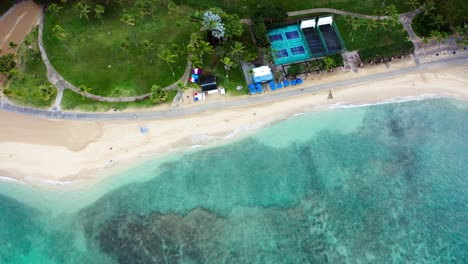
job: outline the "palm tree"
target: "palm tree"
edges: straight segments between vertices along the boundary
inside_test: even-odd
[[[423,4],[422,8],[423,10],[423,14],[427,16],[428,15],[433,11],[437,9],[436,5],[435,5],[434,1],[430,0],[428,1],[427,1]]]
[[[14,88],[19,88],[15,82],[13,81],[19,81],[23,79],[24,77],[23,73],[20,71],[16,69],[11,69],[9,72],[9,76],[7,77],[11,80],[10,84],[14,84],[12,85],[16,87]]]
[[[81,92],[86,93],[90,93],[92,89],[83,84],[78,87],[79,88]]]
[[[170,63],[175,63],[176,61],[177,55],[172,53],[169,49],[164,49],[160,54],[159,52],[158,57],[167,63],[170,68],[173,75],[174,77],[175,75],[175,74],[172,67]]]
[[[11,70],[15,68],[17,64],[16,63],[17,55],[12,53],[8,53],[8,54],[1,56],[0,57],[0,73],[4,73],[6,78],[7,77],[9,76],[7,75],[10,71]]]
[[[177,6],[173,1],[169,1],[168,5],[167,3],[168,13],[170,14],[174,12],[176,10]]]
[[[359,18],[355,17],[351,17],[347,19],[347,23],[350,24],[351,27],[350,36],[352,36],[352,41],[351,39],[352,43],[354,40],[355,33],[361,26],[362,21]]]
[[[124,0],[116,0],[119,4],[120,5],[122,10],[124,10],[123,3]]]
[[[105,10],[104,6],[97,4],[99,5],[96,5],[94,9],[95,17],[100,20],[104,27],[104,23],[102,19],[102,15],[104,14]]]
[[[132,31],[131,27],[135,26],[135,19],[132,15],[128,13],[124,13],[121,18],[120,20],[126,25],[129,30],[130,34],[135,45],[135,47],[138,47],[138,45],[135,38],[133,30]]]
[[[364,39],[366,39],[368,32],[372,31],[373,29],[377,27],[377,23],[376,20],[372,19],[367,19],[365,23],[366,27],[366,30]]]
[[[52,30],[53,34],[53,36],[62,41],[64,45],[76,61],[76,57],[67,43],[67,41],[69,37],[69,33],[59,25],[55,25]]]
[[[229,81],[229,77],[228,72],[230,69],[234,64],[234,62],[229,59],[231,58],[227,57],[224,57],[221,61],[224,65],[224,67],[226,71],[226,76],[228,83]]]
[[[414,9],[417,9],[420,5],[419,1],[417,0],[409,0],[405,3],[410,6]]]
[[[333,69],[335,65],[335,62],[333,58],[329,57],[326,57],[322,59],[325,65],[325,67],[327,70],[328,71]]]
[[[435,26],[439,31],[441,26],[446,24],[446,21],[442,15],[436,14],[438,15],[431,15],[433,22],[428,25],[433,26]]]
[[[246,49],[244,45],[241,42],[235,41],[233,46],[231,48],[230,53],[233,58],[237,61],[238,65],[241,65],[241,59],[243,54],[245,53]]]
[[[77,12],[79,16],[80,19],[84,17],[84,18],[88,19],[88,15],[90,12],[90,6],[86,4],[83,0],[82,0],[78,2],[77,2],[74,7],[75,12]]]
[[[211,46],[209,42],[204,41],[200,41],[198,44],[198,48],[201,56],[205,54],[212,54],[214,50],[212,46]]]
[[[154,49],[153,43],[152,42],[148,40],[144,40],[141,44],[142,44],[143,50],[144,51],[147,58],[150,64],[153,64],[153,61],[149,55],[149,51],[150,51]]]
[[[388,19],[383,19],[379,21],[379,24],[380,28],[384,30],[385,32],[387,29],[387,28],[389,25]]]
[[[153,3],[149,0],[137,0],[136,4],[135,4],[137,9],[139,10],[142,17],[147,16],[152,16],[153,14]]]
[[[50,99],[54,92],[54,87],[53,85],[49,83],[50,84],[43,84],[39,85],[36,95],[37,96],[43,100],[46,101]]]
[[[437,44],[437,48],[439,47],[440,43],[444,38],[444,35],[439,31],[434,30],[430,32],[430,38],[435,40]]]
[[[58,6],[58,4],[54,3],[50,4],[47,8],[47,11],[51,12],[54,15],[58,18],[60,18],[59,15],[58,15],[63,8],[63,7]]]
[[[385,14],[391,17],[395,15],[396,14],[398,14],[397,7],[395,5],[391,4],[391,5],[386,6],[384,10]]]
[[[167,92],[165,91],[159,86],[155,84],[151,88],[151,92],[150,99],[155,103],[164,102],[166,99],[167,101]]]

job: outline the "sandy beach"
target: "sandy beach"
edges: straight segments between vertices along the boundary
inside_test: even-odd
[[[406,75],[352,86],[333,89],[333,99],[327,99],[328,91],[300,95],[289,99],[266,104],[251,105],[247,107],[223,109],[204,112],[200,114],[170,119],[118,121],[82,121],[50,120],[30,117],[12,113],[0,112],[0,179],[6,180],[11,179],[34,185],[92,182],[101,179],[110,172],[130,166],[144,156],[160,154],[170,149],[200,145],[205,145],[215,140],[223,141],[226,135],[232,135],[233,131],[241,131],[237,136],[251,132],[259,128],[297,113],[315,111],[348,105],[355,105],[441,96],[468,100],[467,64],[423,72],[416,71]],[[146,126],[150,129],[148,134],[140,133],[140,126]],[[308,79],[302,87],[314,84],[314,80]]]

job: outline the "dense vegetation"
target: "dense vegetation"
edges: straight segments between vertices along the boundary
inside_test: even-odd
[[[366,62],[370,61],[379,60],[385,58],[394,57],[404,55],[413,54],[414,50],[413,42],[407,41],[405,42],[399,42],[383,46],[371,47],[373,48],[360,49],[359,53],[361,60]]]
[[[20,46],[18,52],[18,60],[19,62],[17,67],[8,71],[7,87],[2,91],[10,100],[23,105],[28,105],[38,107],[49,107],[55,99],[56,92],[56,88],[47,80],[46,69],[40,54],[37,42],[38,29],[36,27],[25,39],[23,43]]]
[[[440,1],[442,0],[435,1],[427,0],[421,5],[423,12],[415,17],[412,24],[413,29],[418,36],[428,38],[426,37],[433,38],[439,33],[446,35],[456,33],[457,28],[463,28],[468,22],[468,2],[463,0],[448,0]]]

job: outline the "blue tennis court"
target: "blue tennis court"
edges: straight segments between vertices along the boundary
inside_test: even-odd
[[[271,47],[273,52],[275,65],[288,64],[296,62],[310,59],[310,55],[308,50],[305,46],[305,42],[302,34],[298,25],[290,25],[290,26],[274,29],[273,29],[268,32],[268,36],[271,43]]]

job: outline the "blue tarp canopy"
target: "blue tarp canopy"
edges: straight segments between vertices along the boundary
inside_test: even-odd
[[[276,86],[274,82],[272,81],[269,82],[270,90],[275,91],[276,90]]]
[[[262,93],[263,89],[262,91],[262,87],[261,84],[257,83],[255,84],[256,90],[260,93]]]
[[[256,94],[256,92],[254,84],[249,84],[248,87],[251,95],[252,94]]]

